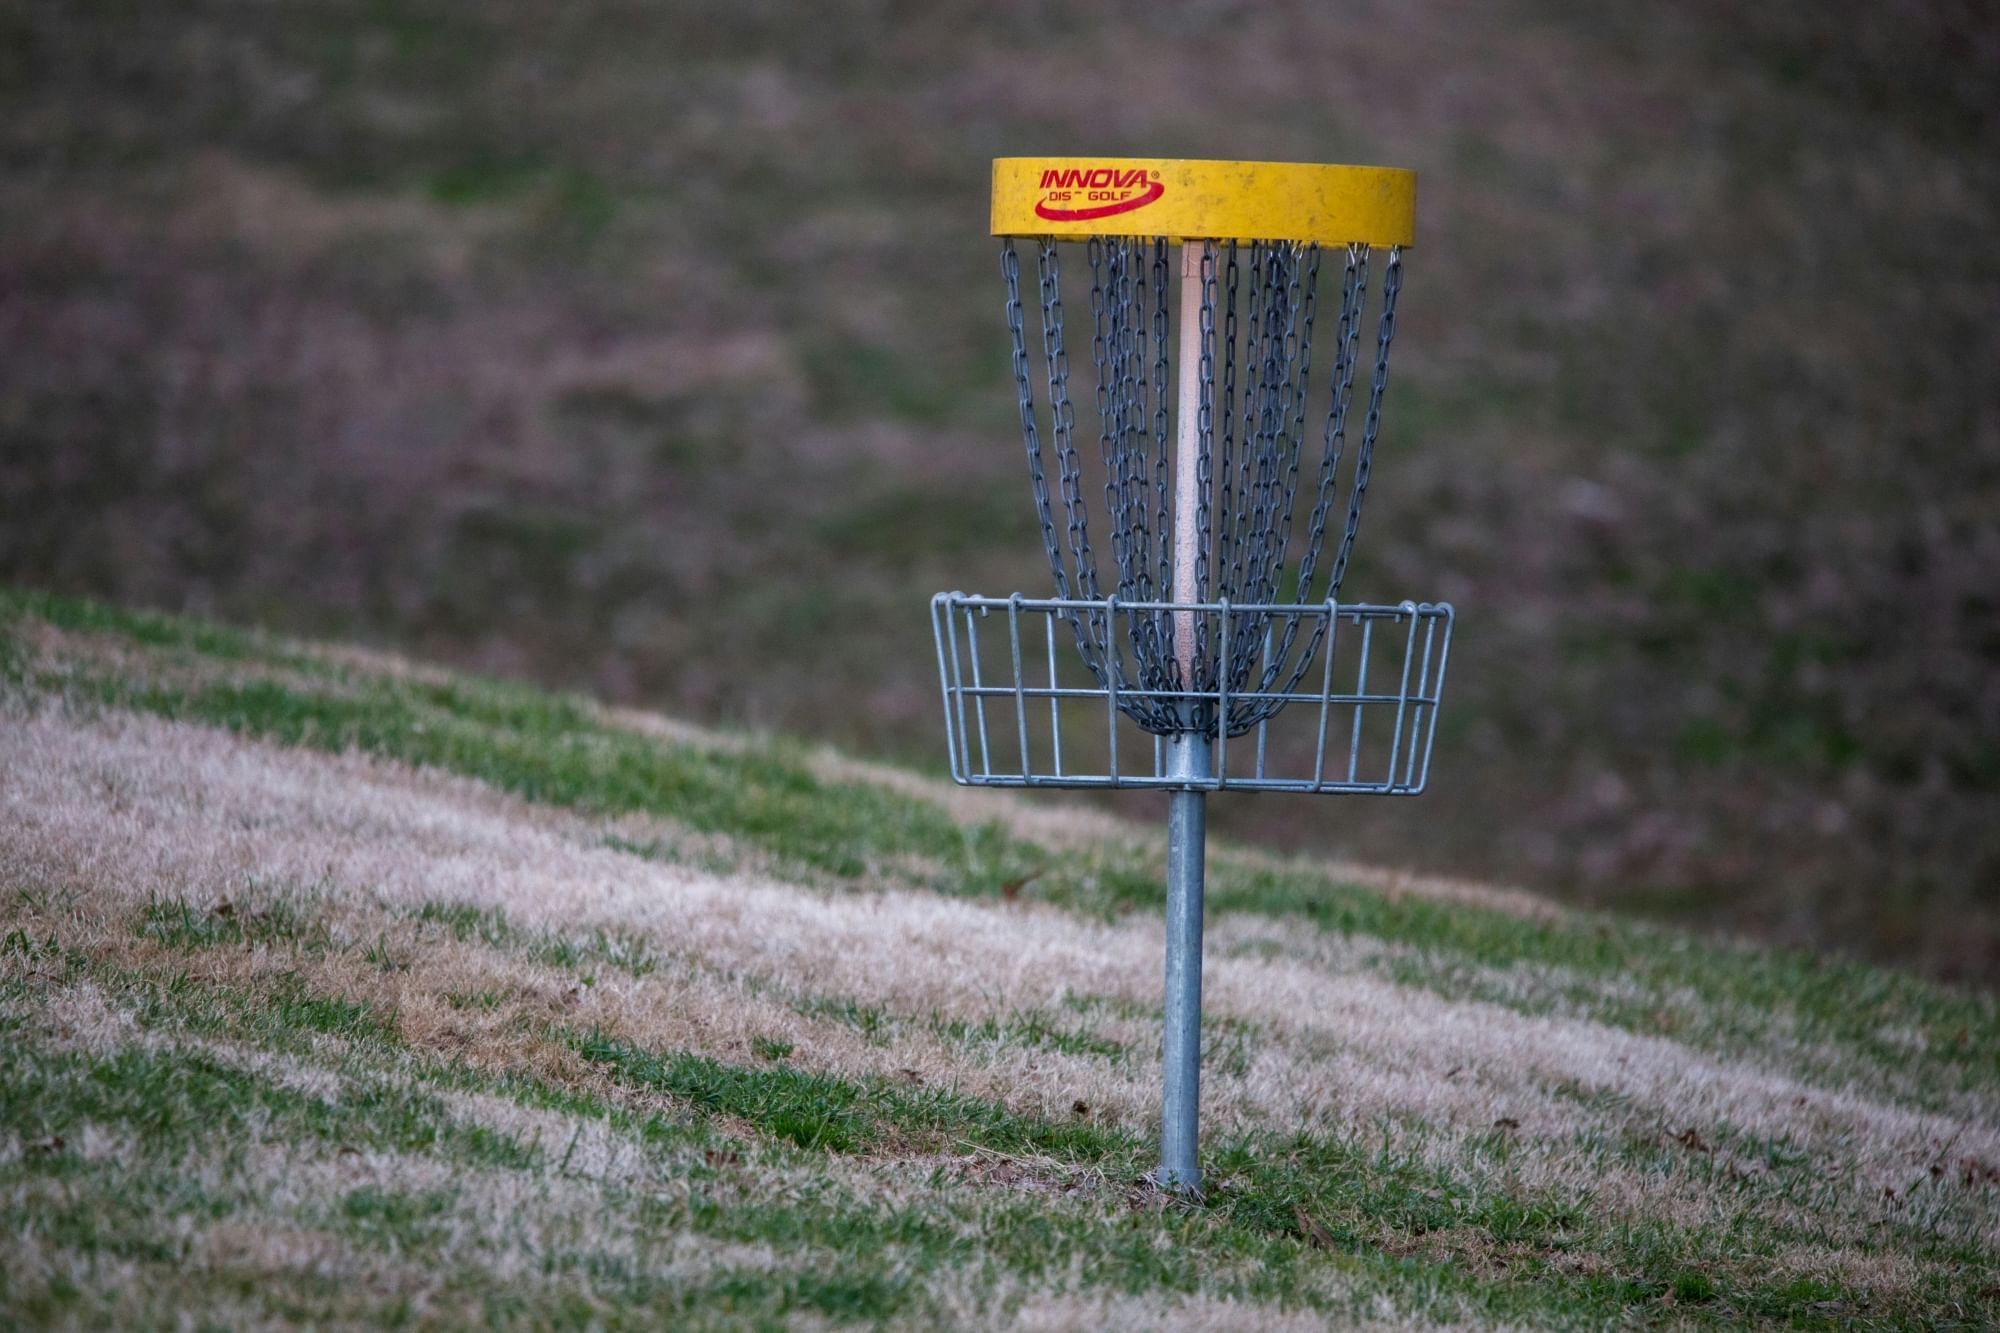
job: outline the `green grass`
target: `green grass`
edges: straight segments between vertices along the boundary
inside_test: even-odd
[[[307,952],[323,952],[332,945],[323,921],[308,907],[280,897],[258,906],[241,906],[225,901],[210,907],[197,907],[182,896],[152,900],[139,910],[134,925],[135,933],[173,948],[203,949],[282,940],[292,942]]]
[[[193,1050],[152,1050],[127,1046],[106,1057],[18,1049],[7,1059],[5,1084],[0,1089],[0,1121],[41,1142],[61,1137],[82,1123],[122,1127],[164,1144],[200,1136],[228,1140],[256,1135],[430,1155],[470,1168],[526,1168],[539,1162],[539,1149],[488,1128],[463,1124],[449,1115],[438,1097],[386,1083],[356,1082],[332,1100],[286,1087]],[[298,1016],[296,1026],[318,1030],[310,1014]]]
[[[944,1021],[938,1024],[939,1030],[954,1042],[964,1045],[1019,1046],[1076,1055],[1094,1056],[1114,1061],[1127,1056],[1127,1048],[1120,1043],[1075,1030],[1056,1021],[1051,1014],[1040,1011],[1018,1011],[1003,1018],[989,1017],[974,1023],[961,1020]]]
[[[781,870],[860,884],[890,878],[953,894],[994,895],[1004,883],[1033,875],[1038,897],[1095,916],[1159,908],[1161,867],[1156,857],[1119,848],[1055,849],[1030,844],[995,825],[961,826],[938,804],[871,784],[822,780],[797,750],[775,741],[716,748],[663,743],[598,721],[584,702],[492,681],[456,678],[446,684],[407,683],[341,671],[293,647],[179,618],[142,614],[38,595],[0,592],[0,652],[12,623],[28,617],[166,652],[167,665],[193,657],[282,668],[302,679],[178,685],[76,665],[61,671],[15,669],[15,685],[201,723],[288,745],[368,753],[459,772],[531,799],[599,813],[653,813],[773,859]],[[1212,909],[1293,918],[1335,935],[1371,937],[1415,955],[1381,964],[1398,981],[1530,1012],[1579,1011],[1633,1031],[1671,1033],[1721,1052],[1756,1044],[1817,1078],[1830,1074],[1813,1050],[1828,1044],[1859,1053],[1917,1105],[1936,1108],[1950,1094],[1980,1085],[2000,1063],[2000,1028],[1993,996],[1803,951],[1705,941],[1607,917],[1541,921],[1408,895],[1394,897],[1339,882],[1312,868],[1266,868],[1223,851],[1211,857],[1209,900]],[[1617,993],[1629,981],[1651,995],[1689,994],[1697,1002],[1677,1021],[1676,1007]],[[1920,1034],[1916,1043],[1883,1035],[1902,1029]]]
[[[581,702],[498,683],[466,679],[439,685],[350,678],[341,692],[325,692],[267,679],[177,686],[80,671],[34,683],[106,705],[201,723],[276,742],[337,752],[352,749],[470,775],[529,799],[601,813],[658,812],[701,832],[722,833],[777,858],[782,865],[854,879],[892,860],[907,863],[936,858],[960,874],[936,877],[959,883],[970,874],[997,884],[1024,873],[1027,850],[992,827],[964,830],[936,804],[900,797],[877,786],[821,781],[784,745],[716,749],[669,745],[597,722]],[[134,641],[201,655],[198,635],[173,633],[165,617],[138,617]],[[110,615],[76,615],[52,623],[99,633],[118,633]],[[0,603],[0,624],[36,607]],[[230,637],[228,661],[245,661],[246,640]],[[275,652],[258,661],[290,668],[290,654]]]
[[[460,903],[425,902],[414,913],[416,921],[441,928],[452,938],[461,942],[472,940],[557,968],[611,968],[633,978],[647,976],[662,964],[654,944],[629,932],[600,927],[570,931],[526,929],[510,921],[503,909]]]
[[[1941,1146],[1936,1169],[1857,1215],[1854,1175],[1866,1166],[1799,1132],[1660,1120],[1613,1083],[1569,1079],[1547,1091],[1588,1114],[1554,1143],[1497,1120],[1492,1130],[1454,1139],[1415,1116],[1286,1128],[1217,1126],[1204,1146],[1208,1189],[1195,1201],[1167,1200],[1147,1185],[1152,1129],[1079,1105],[1070,1115],[967,1092],[961,1086],[837,1071],[808,1039],[752,1034],[734,1052],[645,1040],[474,975],[426,995],[428,951],[449,943],[547,968],[578,992],[670,991],[710,965],[665,932],[529,924],[474,902],[440,899],[403,907],[341,899],[326,882],[253,882],[135,898],[107,936],[76,925],[86,904],[69,885],[0,867],[0,1232],[70,1257],[0,1278],[0,1310],[16,1322],[150,1322],[142,1288],[76,1278],[117,1270],[178,1308],[261,1311],[265,1318],[395,1324],[426,1317],[401,1274],[424,1273],[451,1321],[551,1327],[653,1322],[756,1327],[812,1315],[835,1322],[946,1322],[954,1301],[1197,1296],[1352,1321],[1382,1302],[1405,1318],[1588,1326],[1670,1321],[1828,1327],[1863,1320],[1888,1328],[2000,1319],[2000,1261],[1967,1228],[1989,1186]],[[586,815],[647,814],[698,836],[702,857],[840,894],[885,887],[995,901],[995,909],[1069,912],[1080,922],[1156,911],[1158,865],[1123,846],[1044,847],[996,824],[962,826],[940,804],[862,781],[828,781],[802,750],[757,740],[674,744],[614,726],[585,702],[459,677],[442,681],[384,677],[307,649],[168,617],[128,615],[101,606],[0,594],[0,714],[144,712],[275,744],[437,767]],[[1268,959],[1312,959],[1316,948],[1358,945],[1352,965],[1456,1003],[1573,1016],[1852,1089],[1896,1105],[1938,1107],[1990,1097],[2000,1075],[2000,1027],[1990,998],[1865,966],[1702,939],[1595,917],[1545,919],[1338,883],[1308,864],[1273,865],[1221,848],[1211,869],[1211,912],[1280,923],[1248,951]],[[1118,1072],[1154,1057],[1103,1034],[1100,1021],[1157,1023],[1157,1010],[1079,989],[1039,1007],[994,1008],[967,1017],[731,974],[727,983],[813,1023],[860,1034],[872,1051],[922,1038],[967,1067],[1054,1056]],[[304,1236],[365,1283],[288,1270],[278,1283],[188,1248],[174,1236],[228,1233]],[[1705,1216],[1650,1216],[1600,1197],[1596,1174],[1632,1173],[1728,1206]],[[1228,1078],[1285,1055],[1273,1032],[1219,1020],[1208,1028],[1207,1067]],[[1786,1254],[1837,1250],[1855,1261],[1909,1260],[1916,1275],[1899,1288],[1786,1269]],[[60,1039],[59,999],[125,1016],[96,1044]],[[678,860],[680,842],[598,839],[615,856]],[[1001,883],[1032,870],[1039,907],[999,907]],[[275,1193],[268,1163],[289,1160],[295,1176],[327,1183]],[[677,1243],[727,1247],[674,1277]],[[1536,1168],[1550,1154],[1585,1168],[1550,1184]]]
[[[764,1069],[731,1066],[694,1054],[654,1055],[597,1032],[579,1038],[578,1051],[631,1084],[658,1089],[711,1114],[739,1117],[801,1147],[848,1153],[893,1146],[899,1140],[917,1139],[933,1149],[966,1140],[989,1150],[1045,1156],[1060,1162],[1096,1161],[1108,1157],[1114,1144],[1136,1152],[1135,1142],[1085,1122],[1050,1122],[1012,1115],[1000,1107],[938,1089],[905,1089],[883,1081],[867,1085],[784,1067]]]
[[[1821,1281],[1759,1281],[1756,1259],[1797,1236],[1741,1218],[1723,1227],[1637,1228],[1593,1220],[1588,1199],[1541,1195],[1505,1186],[1506,1139],[1489,1144],[1496,1169],[1474,1180],[1358,1134],[1239,1137],[1213,1146],[1211,1195],[1199,1206],[1131,1209],[1123,1200],[1148,1163],[1150,1143],[1131,1133],[1021,1115],[973,1098],[643,1049],[589,1031],[571,1036],[579,1052],[614,1075],[611,1089],[580,1097],[517,1075],[487,1076],[441,1061],[401,1067],[404,1088],[350,1058],[336,1094],[306,1095],[199,1053],[128,1049],[103,1057],[51,1056],[10,1044],[0,1085],[0,1123],[59,1148],[26,1156],[0,1175],[64,1182],[70,1204],[4,1219],[85,1253],[164,1264],[173,1252],[152,1238],[162,1214],[215,1223],[254,1210],[249,1196],[178,1179],[169,1165],[192,1145],[242,1140],[423,1155],[468,1171],[544,1175],[561,1163],[556,1147],[462,1123],[428,1087],[475,1089],[629,1130],[646,1164],[641,1176],[605,1186],[603,1207],[644,1227],[683,1228],[704,1236],[816,1256],[843,1275],[835,1284],[795,1272],[731,1274],[681,1294],[610,1258],[575,1253],[550,1266],[638,1309],[774,1314],[796,1309],[871,1320],[923,1309],[922,1276],[962,1258],[967,1221],[978,1228],[980,1262],[1027,1281],[1080,1261],[1085,1274],[1121,1290],[1201,1290],[1299,1302],[1332,1313],[1357,1307],[1325,1296],[1314,1274],[1328,1262],[1361,1289],[1394,1291],[1435,1315],[1599,1321],[1657,1308],[1671,1293],[1676,1313],[1727,1323],[1746,1316],[1815,1325],[1830,1302],[1858,1309],[1861,1295]],[[807,1173],[818,1156],[915,1157],[942,1147],[1035,1160],[1055,1180],[1095,1182],[1079,1205],[1052,1208],[1025,1197],[989,1201],[946,1184],[899,1206],[871,1203],[830,1182],[787,1186],[778,1200],[744,1197],[744,1172]],[[435,1252],[457,1221],[458,1190],[366,1186],[347,1191],[319,1222],[358,1245],[407,1257]],[[1481,1279],[1449,1263],[1395,1254],[1429,1235],[1468,1229],[1494,1249],[1523,1249],[1513,1272]],[[146,1147],[144,1167],[112,1180],[73,1152],[80,1124],[129,1127]],[[191,1023],[173,1004],[202,1005],[186,987],[170,987],[163,1006],[141,1006],[145,1027],[166,1035],[184,1025],[236,1040],[265,1035],[248,1004],[220,1023]],[[669,1096],[677,1117],[631,1112],[626,1091]],[[1563,1272],[1563,1255],[1608,1257],[1614,1276]],[[512,1296],[512,1308],[536,1321],[553,1315],[548,1293]],[[90,979],[112,994],[146,985],[97,968]],[[668,1195],[645,1187],[650,1178],[682,1182]],[[34,1300],[62,1309],[60,1294],[43,1291]]]
[[[843,1281],[828,1286],[796,1273],[730,1275],[706,1286],[683,1309],[805,1310],[876,1319],[921,1308],[920,1276],[962,1253],[965,1207],[978,1219],[983,1262],[1030,1280],[1076,1260],[1122,1289],[1219,1290],[1250,1299],[1289,1299],[1332,1312],[1351,1307],[1317,1293],[1312,1273],[1329,1261],[1364,1288],[1420,1293],[1419,1308],[1494,1318],[1612,1319],[1660,1306],[1714,1305],[1719,1323],[1740,1317],[1811,1320],[1818,1308],[1858,1296],[1826,1282],[1760,1282],[1755,1257],[1798,1236],[1746,1222],[1689,1230],[1608,1226],[1592,1218],[1588,1201],[1507,1188],[1502,1170],[1474,1180],[1357,1135],[1239,1138],[1211,1149],[1214,1189],[1201,1205],[1132,1209],[1123,1201],[1148,1163],[1150,1143],[1130,1133],[1021,1115],[973,1098],[639,1049],[597,1033],[575,1034],[577,1050],[615,1075],[611,1091],[580,1099],[517,1076],[495,1080],[448,1067],[423,1068],[406,1089],[350,1063],[336,1095],[305,1095],[197,1053],[126,1050],[104,1058],[10,1056],[0,1120],[39,1140],[75,1135],[79,1122],[132,1128],[156,1159],[191,1141],[257,1140],[424,1155],[470,1171],[545,1175],[559,1156],[552,1147],[462,1123],[425,1087],[472,1087],[634,1128],[653,1172],[686,1182],[675,1197],[607,1186],[605,1205],[641,1223],[835,1259]],[[1095,1181],[1081,1206],[1051,1209],[1024,1198],[990,1204],[947,1188],[912,1205],[870,1204],[829,1183],[789,1188],[781,1201],[743,1198],[735,1178],[745,1170],[806,1171],[817,1156],[917,1157],[942,1147],[1037,1160],[1053,1179]],[[173,1181],[157,1162],[124,1206],[37,1211],[38,1233],[95,1254],[159,1262],[169,1254],[144,1238],[155,1209],[214,1222],[251,1210],[248,1197]],[[419,1258],[438,1249],[453,1226],[459,1191],[365,1185],[344,1193],[321,1222],[359,1245]],[[1482,1280],[1441,1261],[1394,1254],[1428,1235],[1468,1229],[1495,1250],[1522,1249],[1514,1272]],[[93,1165],[77,1159],[66,1145],[16,1165],[93,1200]],[[644,1307],[668,1294],[639,1274],[580,1259],[596,1284]],[[636,1120],[620,1107],[624,1090],[666,1094],[692,1121]],[[1559,1262],[1569,1252],[1609,1257],[1618,1276],[1572,1276]],[[1496,1137],[1489,1150],[1504,1168],[1506,1140]],[[147,1026],[170,1032],[170,1016],[157,1012]],[[229,1036],[252,1037],[257,1029],[223,1026]]]

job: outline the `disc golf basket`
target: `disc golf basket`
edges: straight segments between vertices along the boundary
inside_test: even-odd
[[[1448,603],[1372,605],[1338,601],[1360,523],[1381,416],[1405,248],[1413,241],[1414,174],[1392,169],[1245,162],[1017,157],[993,163],[993,202],[1029,479],[1053,581],[1053,597],[939,595],[931,602],[953,779],[976,787],[1157,788],[1169,792],[1161,1185],[1198,1191],[1199,1030],[1206,792],[1231,791],[1413,795],[1425,789],[1454,616]],[[1089,360],[1096,445],[1079,444],[1071,349]],[[1031,249],[1035,284],[1023,298],[1021,242]],[[1332,343],[1323,380],[1310,377],[1317,343]]]

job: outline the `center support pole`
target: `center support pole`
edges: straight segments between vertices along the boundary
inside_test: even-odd
[[[1162,1160],[1158,1179],[1163,1188],[1192,1194],[1200,1191],[1201,1179],[1198,1158],[1205,847],[1205,792],[1180,789],[1169,794],[1163,1053]],[[1206,737],[1182,736],[1172,742],[1170,774],[1191,781],[1208,777],[1210,744]]]
[[[1167,1190],[1198,1194],[1202,1176],[1198,1165],[1202,955],[1205,860],[1205,792],[1198,786],[1211,778],[1209,737],[1188,732],[1170,740],[1168,776],[1191,785],[1169,795],[1163,1046],[1162,1157],[1157,1181]],[[1181,247],[1172,601],[1192,604],[1206,600],[1197,575],[1200,551],[1199,434],[1203,242],[1188,239]],[[1196,684],[1196,612],[1174,612],[1175,653],[1183,690]]]

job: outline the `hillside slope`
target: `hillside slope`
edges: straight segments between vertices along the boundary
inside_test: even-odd
[[[399,662],[31,595],[0,593],[0,1323],[167,1323],[183,1311],[224,1323],[745,1324],[789,1318],[1052,1326],[1675,1322],[1912,1325],[2000,1320],[2000,1017],[1993,1000],[1872,968],[1727,945],[1553,909],[1526,896],[1220,849],[1213,855],[1205,1099],[1211,1193],[1187,1206],[1146,1187],[1158,1069],[1159,862],[1152,830],[966,793],[789,744],[723,735]]]
[[[1973,978],[2000,979],[2000,523],[2000,320],[2000,44],[1986,7],[1950,0],[1598,5],[1575,0],[1022,4],[821,0],[808,24],[791,4],[511,0],[185,0],[173,6],[18,0],[0,8],[0,581],[391,646],[438,661],[908,758],[937,752],[925,603],[936,590],[1047,591],[1020,447],[985,176],[996,154],[1060,152],[1396,163],[1421,173],[1420,239],[1405,269],[1381,452],[1346,597],[1454,601],[1463,611],[1432,799],[1343,823],[1298,818],[1291,803],[1218,802],[1217,825],[1264,842],[1520,882]]]

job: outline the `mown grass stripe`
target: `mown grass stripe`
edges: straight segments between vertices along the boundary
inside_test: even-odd
[[[994,823],[964,828],[939,805],[873,784],[824,782],[797,755],[776,744],[724,749],[664,743],[601,723],[582,702],[501,683],[463,679],[442,683],[396,681],[346,670],[337,696],[267,680],[174,686],[99,670],[86,661],[57,672],[24,667],[13,688],[188,720],[287,745],[364,752],[468,775],[526,798],[594,812],[659,814],[834,880],[894,878],[953,894],[994,895],[1004,883],[1033,875],[1042,899],[1097,917],[1159,908],[1157,859],[1119,848],[1053,851],[1011,835]],[[1990,1091],[2000,1078],[2000,1004],[1994,996],[1940,986],[1884,969],[1792,951],[1715,943],[1612,920],[1528,920],[1483,908],[1343,885],[1312,869],[1247,865],[1222,851],[1211,866],[1210,908],[1308,921],[1331,933],[1379,939],[1406,952],[1388,966],[1393,979],[1457,999],[1470,995],[1526,1013],[1569,1010],[1626,1030],[1672,1037],[1733,1058],[1754,1050],[1821,1084],[1837,1085],[1864,1071],[1871,1094],[1938,1111],[1956,1095]],[[144,615],[33,594],[0,592],[0,626],[26,617],[126,637],[132,645],[198,652],[212,645],[222,660],[288,663],[300,654],[255,637],[173,617]],[[1628,1000],[1612,992],[1617,985],[1654,997],[1687,994],[1691,1005]],[[1818,1046],[1843,1047],[1853,1059],[1816,1057]]]
[[[1869,1294],[1825,1282],[1765,1276],[1767,1257],[1812,1235],[1750,1215],[1692,1228],[1598,1217],[1588,1200],[1507,1186],[1508,1139],[1498,1134],[1479,1150],[1495,1160],[1471,1173],[1361,1135],[1235,1136],[1213,1146],[1211,1167],[1219,1186],[1202,1207],[1158,1213],[1128,1208],[1123,1197],[1151,1157],[1145,1136],[1031,1116],[957,1094],[724,1062],[686,1051],[648,1051],[598,1032],[567,1032],[562,1038],[614,1075],[611,1089],[587,1093],[556,1088],[530,1075],[480,1072],[442,1055],[350,1047],[338,1095],[317,1097],[260,1086],[260,1075],[161,1051],[61,1057],[78,1065],[69,1086],[102,1086],[139,1099],[123,1113],[93,1097],[51,1095],[47,1082],[7,1074],[19,1100],[0,1103],[0,1124],[58,1136],[82,1118],[155,1127],[151,1141],[172,1155],[204,1135],[227,1142],[258,1107],[277,1109],[258,1124],[321,1142],[369,1142],[494,1170],[543,1173],[555,1168],[550,1147],[453,1127],[438,1094],[468,1088],[638,1128],[654,1174],[605,1184],[607,1208],[648,1210],[652,1224],[778,1248],[822,1247],[861,1283],[874,1318],[920,1308],[927,1286],[896,1281],[959,1266],[972,1228],[980,1264],[1021,1279],[1045,1279],[1079,1263],[1088,1285],[1135,1291],[1196,1291],[1359,1314],[1369,1293],[1391,1293],[1407,1311],[1442,1318],[1608,1321],[1656,1310],[1671,1296],[1678,1316],[1723,1325],[1747,1316],[1818,1323],[1829,1301],[1854,1311]],[[810,1179],[816,1160],[925,1161],[942,1143],[1020,1158],[1054,1158],[1055,1183],[1094,1179],[1105,1184],[1064,1205],[1059,1192],[1024,1196],[933,1185],[902,1205],[862,1201],[831,1180],[762,1200],[744,1190],[773,1169]],[[224,1037],[281,1037],[255,1017],[262,999],[221,983],[159,985],[83,961],[69,979],[122,1000],[151,995],[137,1010],[156,1031],[209,1025]],[[1505,1271],[1478,1271],[1444,1253],[1426,1258],[1425,1236],[1462,1235],[1508,1262]],[[742,1289],[760,1311],[814,1307],[812,1293],[781,1276]],[[1943,1298],[1935,1283],[1895,1301],[1878,1298],[1870,1313],[1889,1326],[1916,1319]],[[159,1099],[150,1082],[175,1070],[194,1094],[168,1096],[187,1113],[147,1122],[139,1108]],[[627,1110],[625,1092],[669,1096],[693,1115],[686,1123]],[[1330,1265],[1353,1280],[1353,1294],[1329,1294],[1321,1274]],[[385,1059],[416,1086],[397,1091],[372,1072]],[[1951,1252],[1961,1274],[1991,1271],[1991,1259]],[[736,1167],[689,1150],[735,1143]],[[279,1045],[314,1050],[296,1025]],[[28,994],[17,982],[0,994],[11,1008]],[[1587,1256],[1598,1271],[1575,1271],[1565,1256]],[[1894,1238],[1922,1253],[1922,1237]],[[56,1167],[23,1160],[8,1170]]]
[[[224,1142],[249,1134],[279,1134],[331,1144],[434,1154],[469,1168],[529,1168],[540,1164],[540,1149],[488,1128],[458,1122],[439,1098],[383,1079],[348,1081],[338,1097],[324,1097],[282,1085],[193,1049],[128,1045],[106,1055],[15,1046],[0,1056],[0,1124],[31,1139],[52,1140],[84,1123],[130,1127],[156,1149],[169,1150],[197,1137],[217,1136]]]
[[[1859,1300],[1859,1294],[1814,1284],[1760,1281],[1756,1256],[1813,1239],[1812,1233],[1743,1215],[1727,1223],[1691,1228],[1598,1220],[1586,1199],[1467,1179],[1415,1152],[1336,1136],[1249,1134],[1212,1147],[1212,1173],[1221,1186],[1189,1217],[1195,1233],[1182,1241],[1221,1258],[1280,1265],[1296,1261],[1311,1217],[1319,1240],[1363,1266],[1382,1262],[1384,1242],[1468,1229],[1495,1253],[1517,1252],[1516,1271],[1459,1293],[1491,1317],[1519,1316],[1537,1307],[1526,1290],[1574,1314],[1608,1318],[1655,1305],[1670,1295],[1679,1303],[1713,1303],[1719,1317],[1807,1318],[1829,1299]],[[932,1150],[941,1139],[1001,1154],[1037,1153],[1116,1182],[1134,1182],[1150,1160],[1150,1143],[1139,1136],[1093,1129],[1088,1133],[967,1097],[789,1070],[734,1066],[686,1052],[647,1052],[594,1032],[575,1038],[580,1052],[613,1070],[621,1080],[680,1098],[707,1114],[729,1116],[806,1150],[839,1153]],[[1596,1255],[1609,1274],[1566,1272],[1564,1255]],[[1510,1140],[1496,1133],[1485,1151],[1504,1160]],[[1172,1274],[1153,1273],[1151,1284],[1173,1286]]]

